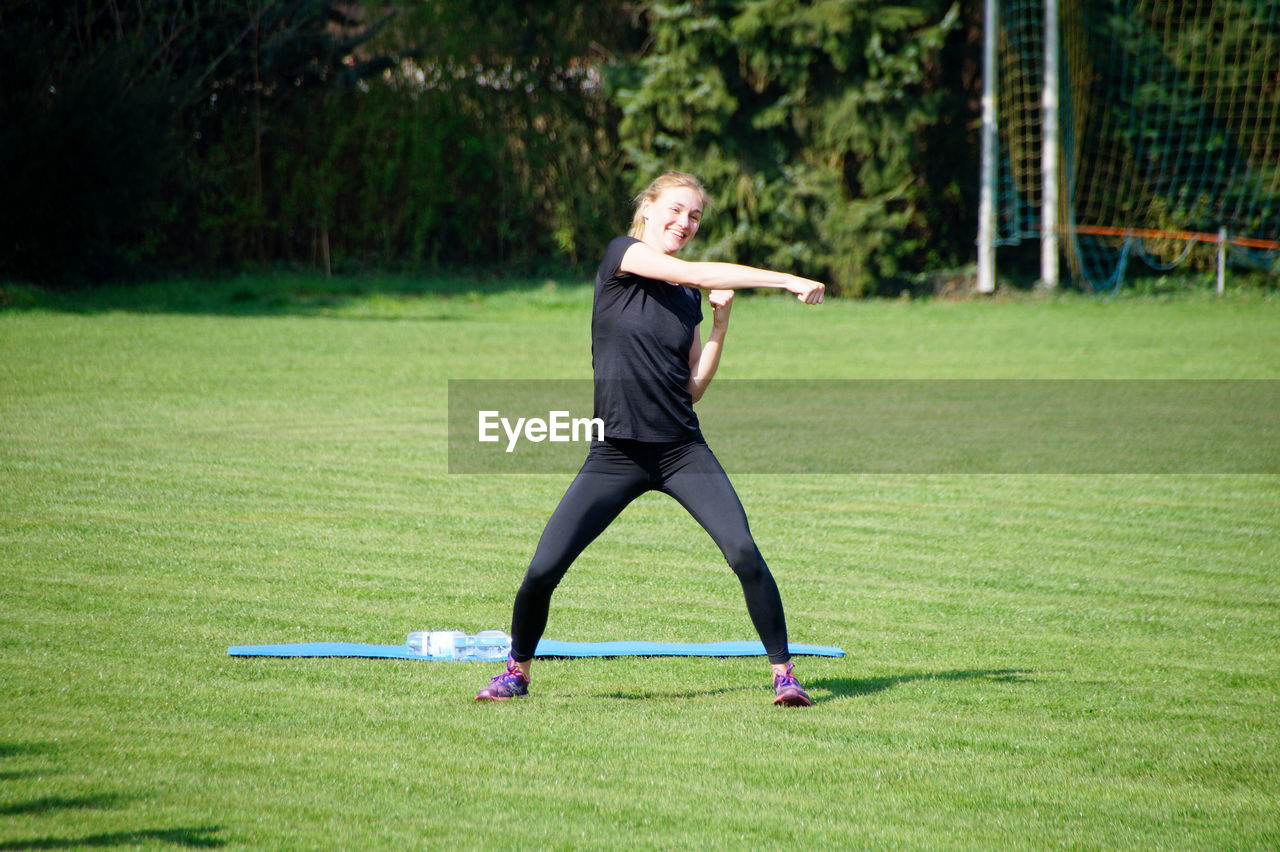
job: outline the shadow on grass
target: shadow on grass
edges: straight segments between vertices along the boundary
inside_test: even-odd
[[[971,669],[866,678],[824,678],[804,682],[811,693],[815,691],[830,691],[830,696],[815,697],[815,702],[863,696],[879,693],[900,685],[923,681],[964,681],[979,680],[991,682],[1012,683],[1030,682],[1033,673],[1025,670],[1007,669]]]
[[[226,841],[214,836],[223,829],[216,826],[166,828],[104,833],[75,838],[60,838],[50,837],[27,840],[0,842],[0,850],[48,850],[117,847],[131,847],[146,844],[165,844],[193,848],[218,848],[226,845]]]
[[[1011,669],[974,669],[867,678],[830,678],[800,679],[816,703],[875,694],[905,684],[922,681],[981,681],[1005,683],[1031,682],[1032,671]],[[665,692],[648,690],[625,693],[616,691],[593,696],[599,698],[628,701],[701,699],[740,692],[758,691],[758,687],[742,686],[678,692]]]
[[[5,742],[0,742],[0,760],[5,760],[29,756],[40,756],[52,754],[54,750],[51,744],[35,742],[31,743]],[[32,768],[28,769],[12,769],[6,768],[0,771],[0,782],[16,781],[56,774],[56,771]]]
[[[13,742],[0,742],[0,759],[34,755],[47,755],[52,754],[56,751],[52,744],[40,742]]]
[[[218,848],[226,845],[226,841],[217,836],[223,829],[219,825],[169,828],[141,829],[95,834],[78,837],[61,837],[49,836],[26,839],[0,841],[0,850],[48,850],[143,846],[160,844],[196,848]],[[111,793],[102,793],[79,796],[41,796],[0,806],[0,817],[44,816],[67,811],[116,809],[135,798]],[[57,750],[52,744],[37,742],[0,742],[0,761],[33,756],[43,757],[55,755]],[[59,774],[58,770],[29,769],[7,772],[3,780]]]
[[[122,801],[121,797],[113,794],[68,797],[64,796],[47,796],[0,806],[0,816],[39,815],[58,810],[99,809],[106,809],[118,806]]]

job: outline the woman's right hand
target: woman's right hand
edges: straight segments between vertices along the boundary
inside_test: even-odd
[[[820,304],[823,300],[826,287],[823,283],[795,276],[789,276],[786,285],[787,290],[796,295],[797,299],[803,303],[813,305]]]

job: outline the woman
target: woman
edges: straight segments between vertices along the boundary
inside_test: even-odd
[[[548,522],[514,601],[511,632],[512,648],[506,670],[478,692],[477,700],[501,700],[527,696],[532,658],[547,621],[551,594],[574,560],[632,500],[649,490],[659,490],[677,499],[713,538],[741,582],[749,614],[772,664],[776,705],[809,706],[811,701],[792,673],[783,608],[777,586],[751,535],[744,510],[728,478],[703,439],[692,405],[700,399],[718,368],[735,290],[751,287],[785,289],[807,304],[821,303],[825,288],[820,282],[730,263],[686,262],[674,256],[694,238],[707,202],[705,191],[694,176],[672,171],[655,180],[638,200],[631,235],[611,241],[596,276],[592,323],[595,416],[604,420],[604,440],[594,442],[581,469]],[[713,311],[713,327],[705,344],[700,343],[701,294],[705,289]]]

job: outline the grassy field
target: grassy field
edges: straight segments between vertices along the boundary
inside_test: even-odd
[[[479,706],[471,700],[493,664],[228,658],[227,645],[328,640],[396,644],[412,629],[506,627],[513,591],[567,475],[451,475],[446,472],[447,379],[589,377],[588,289],[533,281],[504,287],[280,278],[146,288],[57,299],[10,287],[0,299],[0,793],[0,849],[147,848],[312,849],[1277,848],[1280,832],[1280,475],[733,475],[784,596],[793,641],[843,646],[844,659],[799,658],[797,672],[817,702],[809,711],[774,708],[763,658],[540,661],[529,701]],[[989,302],[836,302],[810,309],[781,298],[746,298],[736,308],[721,378],[1280,378],[1280,298],[1236,292],[1224,298],[1019,298]],[[691,642],[753,637],[735,580],[703,533],[671,500],[646,495],[581,558],[554,599],[549,638],[586,641],[632,637]]]

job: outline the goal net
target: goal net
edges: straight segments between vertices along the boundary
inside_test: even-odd
[[[1042,120],[1046,39],[1056,30],[1058,50],[1058,200],[1056,220],[1064,255],[1074,276],[1098,290],[1119,287],[1129,262],[1135,258],[1156,269],[1211,267],[1225,249],[1227,262],[1280,270],[1280,3],[1273,0],[1059,0],[1056,27],[1045,27],[1043,0],[1005,0],[999,4],[998,99],[997,243],[1008,245],[1041,236],[1042,163],[1046,140]]]

